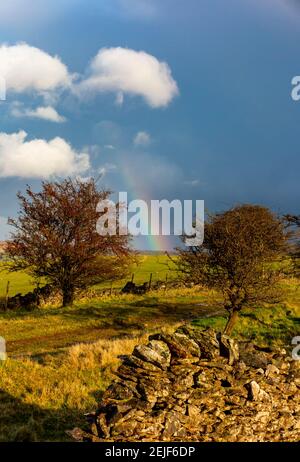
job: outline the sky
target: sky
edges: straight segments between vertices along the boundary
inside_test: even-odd
[[[11,0],[0,4],[0,93],[6,88],[6,100],[0,102],[0,240],[8,237],[7,216],[16,216],[18,209],[16,193],[24,190],[27,183],[38,191],[42,180],[55,180],[71,176],[85,178],[101,176],[100,185],[115,191],[127,191],[129,199],[205,200],[206,211],[217,212],[244,202],[266,205],[277,213],[300,213],[298,177],[300,164],[300,102],[291,98],[292,78],[300,74],[300,0],[169,0]],[[137,247],[158,250],[170,247],[172,240],[161,238],[136,240]]]

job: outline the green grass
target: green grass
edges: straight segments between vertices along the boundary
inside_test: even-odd
[[[6,293],[7,285],[8,280],[9,282],[9,296],[13,296],[18,293],[24,294],[30,291],[35,288],[34,282],[31,277],[26,274],[22,272],[9,273],[5,271],[0,271],[0,297],[4,297]]]
[[[95,410],[102,393],[112,379],[112,374],[119,362],[118,355],[131,352],[135,344],[145,340],[149,333],[163,329],[173,330],[185,321],[200,327],[211,326],[221,331],[226,323],[226,314],[222,309],[220,297],[214,292],[195,287],[152,291],[143,296],[123,295],[105,296],[83,299],[66,309],[48,306],[32,312],[19,311],[0,313],[0,333],[7,341],[8,360],[0,363],[0,441],[28,440],[45,441],[68,441],[66,430],[85,425],[84,413]],[[298,280],[288,280],[283,282],[285,289],[285,302],[272,308],[261,306],[254,310],[247,310],[242,313],[234,334],[237,338],[250,340],[263,345],[276,344],[285,345],[289,350],[292,337],[300,334],[300,292]],[[168,260],[166,256],[145,256],[138,267],[134,267],[135,281],[140,284],[147,281],[152,271],[154,280],[165,280]],[[0,289],[3,297],[8,277],[11,283],[11,293],[26,292],[32,288],[29,278],[23,274],[2,274]],[[125,281],[119,281],[115,286],[121,288]],[[168,272],[169,279],[175,277],[174,272]]]
[[[7,349],[10,354],[37,354],[51,351],[68,346],[81,341],[92,341],[102,338],[110,338],[153,329],[157,329],[167,325],[173,325],[195,318],[200,312],[204,315],[219,309],[214,300],[208,299],[206,291],[202,291],[190,289],[174,289],[166,291],[150,292],[143,296],[121,295],[81,301],[68,308],[58,308],[46,307],[32,312],[18,311],[12,311],[0,314],[0,334],[7,340]]]
[[[245,309],[239,315],[239,319],[232,335],[239,339],[250,340],[262,346],[283,345],[290,348],[292,338],[300,334],[300,286],[298,280],[285,280],[283,284],[285,295],[285,301],[274,306],[259,306],[254,309]],[[192,322],[195,326],[202,327],[212,327],[220,332],[224,329],[226,322],[226,316],[218,316],[210,318],[195,318]]]
[[[255,312],[248,310],[240,313],[238,322],[233,332],[232,336],[241,340],[249,340],[259,345],[264,346],[284,345],[290,347],[291,339],[299,334],[300,330],[300,317],[293,311],[288,310],[284,304],[269,308],[256,308]],[[199,327],[211,327],[221,332],[224,329],[227,319],[223,316],[216,317],[207,319],[195,319],[192,324]]]
[[[149,281],[151,272],[153,283],[160,281],[165,281],[167,274],[169,281],[177,277],[174,266],[167,255],[143,255],[138,258],[138,263],[132,265],[129,276],[114,282],[112,287],[121,289],[129,279],[130,281],[133,274],[134,276],[134,282],[137,284],[141,284]],[[18,272],[10,273],[4,270],[0,271],[0,298],[5,296],[6,292],[7,284],[9,281],[9,296],[13,296],[19,293],[24,294],[34,289],[35,287],[35,283],[32,277],[23,272]],[[107,288],[111,286],[111,282],[106,282],[95,286],[97,289]]]

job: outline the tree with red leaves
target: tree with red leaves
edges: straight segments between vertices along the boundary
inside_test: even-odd
[[[20,207],[18,219],[9,219],[9,223],[14,229],[7,244],[8,266],[10,271],[24,270],[37,279],[41,278],[61,291],[63,298],[63,306],[72,305],[77,290],[81,290],[106,280],[111,280],[124,276],[133,255],[128,236],[110,235],[103,236],[98,233],[96,228],[97,222],[101,215],[97,210],[98,202],[107,200],[112,192],[105,190],[98,191],[94,179],[84,182],[79,180],[67,179],[60,182],[43,182],[41,192],[35,193],[28,185],[25,196],[18,192]]]

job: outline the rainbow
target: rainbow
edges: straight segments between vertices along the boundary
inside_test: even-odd
[[[151,199],[147,198],[151,195],[140,192],[139,194],[136,190],[136,184],[134,179],[127,169],[123,173],[123,177],[127,186],[127,194],[135,199],[143,199],[148,205],[149,211],[150,209]],[[144,236],[147,242],[147,250],[156,251],[164,251],[170,249],[170,245],[167,244],[168,236],[165,236],[148,234],[148,236]],[[128,201],[130,200],[129,196]]]

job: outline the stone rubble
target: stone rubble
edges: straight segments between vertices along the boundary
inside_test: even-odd
[[[51,295],[57,292],[52,285],[48,284],[46,286],[40,287],[35,288],[33,291],[23,295],[19,293],[12,297],[8,298],[7,309],[10,310],[23,309],[28,310],[32,310],[38,308],[42,302],[47,300]],[[2,309],[4,308],[2,305]]]
[[[116,374],[117,378],[104,393],[97,412],[87,415],[90,425],[90,434],[74,429],[73,436],[80,434],[83,441],[141,442],[146,441],[253,442],[300,441],[300,362],[288,357],[285,351],[262,351],[251,344],[240,344],[225,335],[216,333],[213,329],[202,330],[195,328],[184,326],[171,335],[163,334],[150,335],[148,345],[137,345],[131,355],[122,357],[122,363]]]

